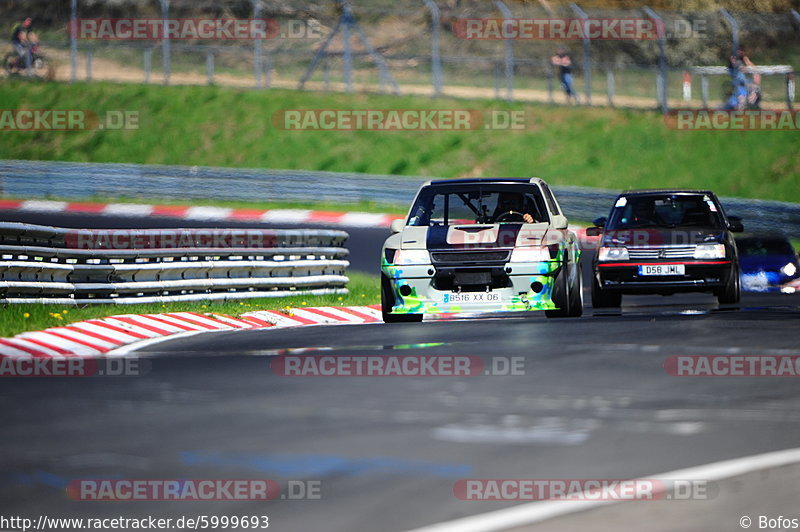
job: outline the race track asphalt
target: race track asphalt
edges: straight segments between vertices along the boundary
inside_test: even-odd
[[[141,349],[148,371],[142,376],[71,379],[5,379],[0,385],[0,514],[25,516],[102,517],[229,515],[270,515],[270,529],[282,531],[399,531],[518,504],[513,501],[462,501],[453,494],[454,483],[467,478],[630,478],[796,446],[800,438],[800,388],[793,377],[675,377],[663,367],[674,355],[799,355],[800,296],[746,294],[740,305],[720,308],[711,296],[629,297],[620,312],[592,312],[587,293],[585,317],[549,321],[542,315],[401,324],[344,325],[277,330],[232,331],[170,340]],[[171,501],[90,502],[69,500],[64,490],[71,480],[84,479],[275,479],[285,491],[290,482],[319,481],[319,500],[181,502]],[[414,377],[282,376],[270,366],[277,355],[301,354],[311,357],[475,356],[489,369],[517,359],[522,374]],[[386,229],[351,231],[350,247],[355,268],[370,271]],[[86,221],[68,215],[26,218],[14,215],[20,221],[79,227]],[[717,530],[737,530],[739,515],[721,516]],[[125,227],[131,220],[93,219],[92,227]],[[660,518],[680,529],[680,513],[664,512]]]

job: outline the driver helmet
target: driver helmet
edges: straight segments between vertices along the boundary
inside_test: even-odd
[[[498,210],[501,212],[515,211],[520,212],[523,208],[523,201],[521,195],[514,193],[504,192],[499,194],[498,203]]]

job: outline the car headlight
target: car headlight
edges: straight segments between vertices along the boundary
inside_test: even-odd
[[[797,272],[797,268],[794,264],[790,262],[781,268],[781,272],[785,275],[789,277],[790,277],[794,276]]]
[[[718,259],[725,258],[726,253],[724,244],[702,244],[696,246],[693,256],[694,259]]]
[[[536,246],[532,247],[522,247],[513,249],[509,262],[516,263],[539,262],[551,260],[550,250],[545,246]]]
[[[394,262],[395,265],[416,265],[431,264],[430,256],[427,250],[399,250],[395,253]]]
[[[629,254],[627,248],[623,247],[600,247],[598,254],[598,260],[601,261],[628,260],[629,258]]]

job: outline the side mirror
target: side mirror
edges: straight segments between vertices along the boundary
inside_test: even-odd
[[[563,230],[568,228],[568,219],[563,215],[553,215],[551,219],[551,223],[555,229],[559,230]]]
[[[390,229],[392,233],[398,233],[402,232],[405,226],[405,219],[396,219],[391,222]]]
[[[734,216],[728,216],[728,227],[731,232],[735,233],[739,233],[745,231],[740,217]]]
[[[604,228],[595,226],[593,227],[588,227],[586,230],[586,236],[591,237],[596,237],[601,235]]]
[[[605,217],[599,217],[594,220],[593,223],[596,227],[603,228],[607,222],[607,218]]]

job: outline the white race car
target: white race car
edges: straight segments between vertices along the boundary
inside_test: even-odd
[[[384,322],[421,321],[425,314],[487,312],[520,312],[545,310],[547,317],[576,317],[582,315],[583,303],[580,252],[576,235],[568,230],[568,222],[548,185],[542,179],[480,178],[429,181],[420,188],[406,219],[393,221],[391,236],[385,241],[382,251],[382,309]]]

